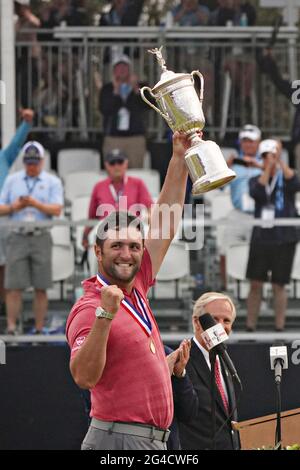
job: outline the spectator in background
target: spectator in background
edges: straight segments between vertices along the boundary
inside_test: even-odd
[[[55,0],[48,3],[40,6],[40,15],[42,22],[42,27],[52,29],[50,28],[56,27],[65,23],[68,26],[89,26],[89,21],[87,4],[86,0]]]
[[[2,189],[3,185],[11,167],[16,159],[31,129],[34,113],[32,109],[22,109],[20,113],[23,120],[21,124],[18,128],[14,137],[8,146],[0,151],[0,194]],[[5,225],[6,220],[4,218],[0,218],[0,311],[4,310],[5,295],[4,284],[4,274],[6,258],[5,253],[7,231]]]
[[[68,13],[65,19],[66,22],[68,26],[88,26],[89,24],[89,19],[87,5],[87,0],[70,0],[70,7],[68,11]]]
[[[262,287],[264,282],[271,281],[274,295],[275,327],[276,331],[283,331],[285,324],[285,317],[287,305],[287,294],[284,286],[289,283],[296,245],[298,240],[296,227],[273,226],[271,222],[278,218],[298,217],[295,205],[295,193],[300,191],[300,182],[294,171],[280,159],[281,148],[275,140],[269,139],[261,142],[259,152],[263,160],[263,172],[258,176],[251,178],[249,182],[250,194],[255,201],[255,217],[266,221],[266,227],[258,226],[254,227],[252,234],[247,271],[247,278],[251,281],[249,294],[247,302],[248,311],[247,322],[247,331],[255,331],[262,297]],[[269,276],[271,271],[271,279]]]
[[[213,26],[221,26],[221,21],[220,16],[222,12],[222,11],[226,6],[228,0],[217,0],[217,8],[214,9],[210,14],[209,20],[209,24]],[[223,23],[223,26],[226,25],[226,20],[224,25]]]
[[[109,11],[101,15],[99,24],[102,26],[114,26],[118,27],[123,26],[137,26],[138,24],[139,18],[143,8],[144,0],[113,0],[111,3],[111,7]],[[139,57],[139,48],[125,47],[126,39],[122,39],[122,45],[120,43],[105,48],[104,55],[104,63],[110,63],[116,55],[124,54],[136,57]],[[109,42],[112,42],[110,38]]]
[[[37,110],[37,119],[44,128],[56,128],[51,134],[51,131],[43,133],[43,139],[51,141],[56,140],[65,140],[66,133],[64,129],[70,125],[76,126],[78,122],[80,114],[78,108],[78,91],[76,85],[76,80],[71,80],[67,60],[63,59],[67,56],[63,52],[60,61],[55,54],[50,62],[44,58],[41,62],[44,77],[39,88],[39,92],[35,98],[34,103]],[[72,65],[72,71],[75,75],[76,70],[77,57],[73,54]]]
[[[109,11],[101,14],[99,22],[100,26],[137,26],[141,14],[144,6],[145,0],[113,0]],[[122,45],[119,43],[106,48],[104,54],[104,63],[110,63],[115,56],[123,54],[129,55],[132,57],[139,57],[139,48],[125,47],[126,39],[122,39]],[[132,44],[132,39],[130,41]]]
[[[255,71],[255,63],[253,55],[253,49],[247,40],[240,40],[239,43],[229,47],[227,51],[224,49],[218,51],[215,58],[215,65],[216,85],[225,81],[220,75],[220,71],[224,70],[229,73],[233,83],[235,99],[239,101],[238,107],[247,115],[246,120],[251,119],[252,106],[251,103],[251,94],[254,81]],[[256,21],[256,11],[253,5],[248,2],[241,2],[241,0],[219,0],[217,9],[212,13],[210,21],[213,26],[254,26]],[[219,95],[216,100],[220,100]]]
[[[54,0],[48,3],[43,3],[40,7],[39,12],[41,20],[41,27],[49,29],[56,27],[65,22],[68,15],[69,10],[70,6],[69,4],[69,0],[63,0],[65,1],[58,0]]]
[[[238,159],[234,155],[227,160],[227,164],[236,172],[236,178],[230,182],[230,189],[231,201],[234,208],[228,215],[228,220],[232,221],[232,226],[225,227],[223,235],[222,251],[220,260],[221,264],[221,275],[223,282],[225,288],[226,286],[226,261],[225,257],[226,249],[235,244],[240,243],[246,243],[250,241],[251,233],[251,227],[246,225],[239,225],[240,221],[246,222],[252,221],[254,213],[254,202],[249,193],[249,179],[260,174],[262,170],[262,164],[259,160],[258,149],[261,138],[261,131],[254,125],[247,124],[239,131],[239,139],[240,149]]]
[[[139,17],[142,11],[144,0],[113,0],[111,4],[111,8],[108,12],[101,15],[100,22],[100,26],[136,26],[138,23]]]
[[[172,13],[173,13],[174,22],[181,26],[196,26],[207,25],[209,20],[210,12],[208,8],[199,4],[198,0],[181,0],[181,3],[174,8]]]
[[[22,121],[9,145],[0,151],[0,192],[1,192],[3,185],[8,174],[10,169],[15,161],[21,149],[24,144],[29,133],[32,127],[33,120],[34,116],[34,111],[31,109],[20,109],[20,116],[22,119]]]
[[[247,2],[243,2],[240,0],[218,0],[218,5],[217,9],[212,12],[210,19],[210,23],[214,26],[227,26],[229,21],[232,26],[242,26],[241,22],[242,15],[246,15],[247,21],[247,26],[253,26],[256,21],[256,12],[255,8],[251,3]]]
[[[144,102],[140,96],[139,89],[142,85],[138,80],[138,76],[131,72],[131,62],[127,55],[123,55],[116,58],[113,63],[113,73],[112,82],[104,85],[100,93],[100,110],[103,116],[104,139],[103,152],[105,155],[114,148],[118,148],[124,151],[128,157],[129,167],[137,168],[142,167],[146,150],[145,128],[144,121],[145,112],[148,107]]]
[[[208,121],[212,124],[212,111],[214,99],[214,73],[213,66],[209,58],[209,48],[202,44],[201,41],[193,40],[193,43],[187,41],[186,47],[183,47],[182,41],[176,53],[176,63],[179,63],[182,68],[189,72],[196,69],[202,73],[205,81],[204,86],[205,91],[203,104],[204,112]],[[172,10],[174,24],[184,27],[189,27],[204,26],[208,25],[210,14],[210,10],[205,6],[199,4],[198,0],[181,0],[181,3]]]
[[[271,49],[266,49],[261,56],[258,56],[258,63],[261,71],[266,74],[275,86],[278,91],[289,99],[291,103],[295,105],[295,112],[291,135],[290,161],[293,167],[296,168],[298,176],[300,173],[300,111],[299,92],[288,79],[284,79],[275,60]],[[293,100],[293,93],[298,100]]]
[[[20,94],[20,103],[22,107],[28,107],[32,106],[33,96],[38,84],[38,60],[41,54],[41,49],[37,39],[36,29],[41,27],[41,22],[39,18],[32,13],[29,3],[20,0],[14,2],[15,6],[15,11],[18,18],[15,27],[17,41],[22,41],[30,43],[30,45],[19,47],[17,49],[17,88]],[[31,29],[31,32],[23,32],[22,29]]]
[[[240,147],[239,156],[236,160],[235,156],[230,157],[227,163],[235,171],[237,176],[230,184],[231,199],[234,207],[237,212],[236,216],[240,218],[241,214],[249,214],[253,215],[254,211],[254,204],[249,195],[249,188],[248,183],[250,178],[255,176],[261,173],[262,164],[259,158],[258,150],[261,138],[261,132],[259,128],[253,125],[247,124],[239,131],[239,141]]]
[[[51,266],[51,236],[46,228],[35,228],[25,225],[21,227],[17,227],[10,232],[7,243],[7,257],[5,275],[5,279],[7,314],[7,334],[15,334],[17,321],[21,311],[22,301],[22,291],[31,286],[35,289],[33,308],[35,319],[35,330],[38,335],[42,331],[47,310],[47,296],[46,289],[52,285]],[[9,216],[12,221],[36,222],[50,219],[54,216],[60,216],[63,204],[63,190],[61,182],[56,176],[43,171],[44,149],[38,142],[30,141],[23,148],[23,159],[25,169],[8,176],[4,184],[0,197],[0,216]]]
[[[128,168],[128,159],[125,153],[118,149],[114,149],[105,156],[105,161],[104,165],[108,175],[106,179],[97,183],[93,190],[89,208],[89,219],[102,218],[106,216],[113,210],[125,210],[134,213],[133,208],[140,211],[137,205],[141,205],[149,210],[153,201],[150,194],[143,181],[138,178],[125,175]],[[91,228],[86,228],[84,232],[83,241],[84,248],[88,249],[88,238]],[[147,215],[139,213],[133,215]]]

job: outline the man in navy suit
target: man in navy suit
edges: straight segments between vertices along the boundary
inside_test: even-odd
[[[198,409],[193,418],[188,424],[180,423],[180,441],[183,449],[190,449],[199,450],[212,448],[211,421],[211,366],[208,351],[201,336],[203,331],[198,318],[205,313],[209,313],[217,323],[221,323],[229,336],[236,316],[236,311],[233,303],[227,295],[214,292],[209,292],[202,295],[195,303],[193,311],[193,321],[194,335],[192,342],[189,361],[186,368],[198,397]],[[237,421],[236,400],[234,386],[230,375],[221,358],[217,356],[215,369],[216,389],[216,423],[215,446],[216,450],[240,450],[239,434],[232,428],[232,421]]]
[[[178,354],[177,353],[178,350],[174,351],[166,345],[164,345],[166,356],[170,358],[168,362],[170,367],[172,368],[172,355],[176,361],[173,367],[171,379],[174,403],[174,413],[173,420],[170,426],[170,435],[167,444],[167,450],[181,450],[181,447],[179,433],[179,422],[184,423],[187,425],[193,418],[198,408],[198,396],[186,371],[186,367],[190,356],[191,340],[183,340],[180,345]]]

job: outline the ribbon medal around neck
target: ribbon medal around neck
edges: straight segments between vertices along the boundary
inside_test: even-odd
[[[135,287],[133,291],[137,304],[139,307],[140,311],[135,308],[128,300],[124,299],[121,302],[123,306],[126,311],[139,325],[150,340],[149,344],[150,350],[154,355],[156,353],[156,349],[151,335],[152,333],[152,325],[149,317],[147,313],[143,299]],[[110,285],[108,282],[102,278],[98,272],[97,276],[97,280],[98,284],[102,287],[106,287]]]

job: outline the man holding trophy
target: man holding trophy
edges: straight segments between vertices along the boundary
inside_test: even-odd
[[[217,144],[201,139],[204,120],[201,104],[203,93],[203,77],[199,74],[202,83],[200,103],[193,86],[193,75],[175,73],[166,71],[160,50],[154,51],[164,70],[162,79],[150,93],[156,96],[162,111],[158,110],[168,122],[173,131],[173,151],[164,184],[156,204],[151,211],[149,232],[145,238],[141,220],[133,218],[129,213],[113,213],[102,221],[97,231],[95,252],[98,262],[98,275],[84,281],[84,294],[74,305],[67,321],[66,334],[71,350],[70,370],[78,387],[91,389],[91,424],[81,449],[104,450],[165,450],[173,415],[173,400],[170,376],[176,363],[180,358],[180,348],[166,358],[157,325],[147,299],[148,290],[153,283],[181,220],[188,170],[193,180],[195,193],[200,193],[222,185],[234,177],[234,173],[228,169]],[[170,208],[169,218],[160,212],[162,206]],[[140,90],[143,97],[147,88]]]

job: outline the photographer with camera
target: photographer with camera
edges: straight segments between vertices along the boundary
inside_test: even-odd
[[[255,331],[262,297],[262,287],[264,282],[271,281],[274,294],[275,324],[275,330],[280,331],[284,330],[287,304],[287,294],[284,286],[289,283],[298,236],[296,226],[273,226],[272,221],[279,218],[298,217],[295,205],[295,193],[300,191],[300,182],[293,169],[292,169],[280,159],[281,145],[277,140],[268,139],[261,142],[259,149],[263,162],[263,172],[249,180],[250,196],[255,200],[255,217],[267,222],[266,227],[254,226],[252,234],[247,271],[247,277],[251,282],[247,305],[248,303],[247,331]]]
[[[222,251],[220,255],[221,272],[224,288],[226,288],[226,260],[225,256],[227,248],[238,243],[250,242],[251,230],[247,225],[236,223],[241,221],[243,222],[252,221],[254,212],[254,202],[249,193],[249,179],[261,173],[262,165],[258,157],[258,149],[261,138],[261,133],[260,129],[253,125],[247,124],[239,131],[239,139],[240,149],[238,158],[233,154],[227,161],[228,166],[236,173],[236,178],[230,182],[230,192],[233,209],[229,214],[228,218],[231,222],[230,226],[226,226],[222,235]]]

